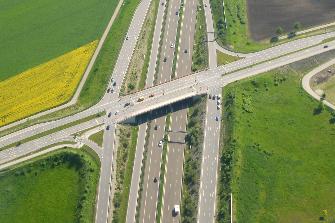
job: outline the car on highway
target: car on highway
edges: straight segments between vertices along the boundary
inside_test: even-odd
[[[215,118],[216,121],[219,121],[219,117],[217,115]]]
[[[126,107],[130,105],[130,102],[126,102],[124,105],[124,107]]]
[[[164,57],[163,62],[166,62],[167,61],[167,57]]]
[[[154,177],[153,182],[156,183],[157,183],[157,179],[158,178]]]
[[[154,130],[157,130],[158,128],[157,124],[156,126],[155,124]]]
[[[177,216],[180,212],[180,206],[178,205],[174,205],[174,207],[172,211],[172,215],[175,216]]]
[[[184,53],[188,53],[188,50],[186,49],[185,48]]]
[[[175,44],[171,43],[170,48],[174,48],[175,46]]]
[[[328,45],[324,45],[323,49],[324,48],[328,48]]]
[[[108,117],[111,117],[112,113],[110,112],[109,111]]]
[[[163,141],[161,139],[158,144],[159,147],[162,147],[163,143]]]
[[[109,124],[108,126],[107,124],[106,130],[109,130],[110,128]]]
[[[178,15],[179,13],[177,10],[175,14]]]

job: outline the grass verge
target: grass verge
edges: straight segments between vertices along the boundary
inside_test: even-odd
[[[333,201],[335,197],[333,191],[335,179],[333,170],[335,167],[331,159],[335,155],[333,150],[335,144],[332,138],[335,128],[331,112],[324,107],[316,114],[315,109],[319,107],[319,103],[304,92],[301,86],[301,77],[316,66],[323,63],[334,56],[334,51],[311,58],[271,71],[259,76],[228,85],[223,92],[224,98],[224,110],[222,124],[220,170],[218,189],[218,205],[217,222],[224,222],[230,221],[229,193],[233,192],[233,213],[234,221],[241,222],[314,222],[325,221],[331,222],[335,216]]]
[[[219,66],[221,65],[225,65],[235,61],[239,60],[240,58],[234,56],[228,55],[217,50],[216,52],[217,54],[217,62]]]
[[[104,131],[102,130],[98,132],[94,134],[93,133],[90,137],[89,135],[89,140],[91,140],[96,143],[101,147],[102,147],[103,141],[103,136],[104,132],[103,134]]]
[[[181,204],[181,223],[191,223],[197,221],[197,210],[198,208],[200,180],[201,166],[204,132],[204,125],[206,105],[206,97],[202,97],[196,100],[189,109],[188,113],[188,117],[187,132],[186,139],[187,147],[184,154],[185,158],[184,167],[184,172],[182,193]]]
[[[196,27],[194,41],[192,60],[192,72],[196,72],[199,71],[204,70],[209,67],[208,66],[208,46],[204,39],[206,39],[207,35],[206,20],[202,1],[198,1],[200,6],[197,7],[196,22]]]
[[[12,223],[19,222],[50,222],[50,218],[54,222],[94,222],[95,201],[99,172],[99,162],[83,151],[66,149],[51,153],[20,164],[0,172],[0,203],[0,221],[4,223],[8,222]]]
[[[133,164],[135,156],[137,140],[138,131],[138,127],[126,126],[120,126],[118,130],[119,131],[118,135],[119,139],[119,146],[117,151],[116,178],[116,183],[114,196],[113,201],[114,210],[113,211],[113,216],[112,223],[122,223],[126,221],[127,208],[128,204],[129,193],[131,184],[131,180],[133,168]]]

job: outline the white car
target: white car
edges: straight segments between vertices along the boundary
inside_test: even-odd
[[[175,44],[171,43],[170,48],[174,48],[175,46]]]
[[[163,141],[161,139],[158,144],[159,147],[162,147],[163,143]]]

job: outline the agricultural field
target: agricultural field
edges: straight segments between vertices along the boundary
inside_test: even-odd
[[[236,222],[258,222],[302,222],[306,223],[325,222],[333,222],[335,218],[335,205],[334,201],[335,175],[334,171],[335,143],[333,139],[335,130],[334,115],[326,108],[321,109],[317,114],[314,110],[319,107],[319,102],[310,97],[301,87],[302,76],[318,63],[319,57],[307,60],[268,72],[260,76],[228,85],[223,92],[225,104],[223,124],[225,134],[222,138],[221,165],[220,181],[218,191],[219,195],[218,222],[226,222],[230,219],[228,203],[231,191],[233,195],[234,211],[234,218]],[[327,55],[333,57],[335,53]]]
[[[325,99],[331,103],[335,105],[335,66],[332,66],[313,76],[310,83],[313,90],[321,96],[325,93]]]
[[[4,0],[0,0],[0,25],[1,29],[0,42],[0,58],[1,62],[0,71],[0,82],[24,71],[37,66],[78,48],[100,38],[117,4],[117,0],[74,0],[70,1],[64,0],[55,1],[51,0],[24,0],[18,1]]]
[[[97,44],[97,40],[92,42],[66,54],[50,61],[28,70],[21,73],[0,83],[0,92],[2,92],[0,96],[1,103],[0,106],[0,126],[2,126],[12,122],[26,117],[41,111],[46,110],[64,103],[68,101],[72,96],[93,53]]]
[[[56,223],[73,222],[84,222],[86,223],[94,221],[94,213],[96,190],[99,172],[99,163],[86,153],[77,150],[75,151],[69,149],[56,152],[19,165],[8,170],[0,172],[0,222],[5,223],[19,223],[24,222],[28,223],[43,222],[52,222]]]
[[[248,21],[251,38],[258,41],[274,36],[276,34],[276,30],[280,25],[286,33],[294,30],[294,23],[299,22],[303,28],[306,28],[335,21],[335,0],[303,0],[305,1],[297,0],[283,0],[279,1],[275,0],[242,0],[247,1]]]

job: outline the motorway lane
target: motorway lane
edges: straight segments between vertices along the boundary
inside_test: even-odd
[[[138,136],[138,140],[136,146],[136,151],[133,169],[130,191],[129,196],[127,212],[126,221],[128,223],[135,223],[136,219],[136,210],[138,203],[138,198],[140,183],[140,178],[142,169],[143,157],[145,142],[146,135],[147,131],[147,123],[144,123],[139,126]],[[146,82],[146,87],[151,87],[153,86],[156,68],[156,64],[158,59],[159,47],[160,40],[164,17],[164,13],[166,9],[166,3],[162,0],[159,5],[156,17],[154,34],[151,48],[150,59],[147,75]]]
[[[158,142],[163,138],[165,123],[165,116],[158,119],[153,121],[154,125],[157,125],[157,130],[153,130],[154,126],[149,130],[150,134],[155,134],[162,138],[158,139],[149,137],[148,140],[146,167],[144,174],[144,189],[142,192],[142,197],[139,215],[139,222],[156,222],[156,208],[158,199],[159,183],[152,184],[153,178],[160,176],[160,166],[162,158],[161,151],[157,151]],[[175,49],[175,45],[179,16],[175,14],[179,10],[180,0],[169,0],[167,7],[165,26],[162,47],[161,49],[160,60],[156,82],[159,84],[169,81],[172,73],[173,60]]]
[[[158,177],[160,173],[160,165],[162,156],[161,151],[157,151],[156,148],[160,139],[156,142],[153,142],[154,138],[148,137],[148,148],[146,164],[146,168],[144,174],[144,183],[146,189],[142,191],[142,202],[140,210],[139,219],[140,222],[155,222],[156,214],[156,208],[158,196],[158,192],[159,188],[154,185],[149,186],[150,184],[150,180],[155,177]],[[177,4],[178,0],[172,0],[167,3],[167,14],[165,27],[164,36],[162,47],[162,51],[160,61],[160,65],[158,68],[157,82],[162,83],[167,81],[171,75],[173,62],[174,52],[174,48],[171,48],[171,44],[175,44],[175,39],[177,28],[178,20],[178,16],[174,15],[178,8]],[[164,134],[165,121],[165,117],[161,117],[160,119],[154,120],[153,123],[157,123],[157,127],[156,134],[162,137]],[[155,134],[153,129],[153,127],[149,130],[150,134]]]
[[[200,72],[195,75],[201,78],[206,78],[206,74],[210,75],[215,74],[221,74],[229,72],[236,76],[238,76],[240,72],[233,72],[235,71],[249,66],[254,63],[255,64],[263,62],[271,56],[272,59],[277,58],[277,55],[281,55],[299,50],[302,52],[307,52],[303,48],[317,44],[323,40],[332,36],[335,36],[335,32],[332,33],[324,34],[308,38],[308,40],[302,39],[297,40],[255,53],[250,57],[210,70]],[[108,107],[113,108],[117,107],[122,108],[120,102],[124,102],[131,99],[131,97],[137,98],[141,95],[147,94],[149,92],[164,92],[162,86],[157,86],[151,89],[147,89],[132,95],[125,97],[121,100],[115,97],[109,101],[107,100],[96,105],[89,109],[71,116],[60,119],[59,120],[35,125],[0,138],[0,147],[11,144],[28,137],[74,121],[102,111]],[[306,56],[299,56],[300,59],[309,57],[311,55],[311,51],[315,51],[313,55],[331,50],[334,43],[334,41],[326,43],[330,47],[325,49],[319,49],[323,47],[321,46],[312,47]],[[297,60],[293,60],[294,55],[291,57],[285,57],[287,60],[286,65]],[[272,65],[277,64],[274,61]],[[270,67],[276,67],[275,65]],[[259,66],[253,65],[255,67]]]
[[[185,142],[184,143],[187,121],[187,109],[183,107],[183,109],[176,111],[171,114],[171,124],[170,128],[171,130],[168,135],[169,137],[169,141],[167,153],[167,160],[165,168],[163,195],[162,209],[161,222],[163,223],[180,222],[180,215],[174,216],[172,212],[174,205],[180,205],[181,201],[182,180]],[[192,59],[196,17],[197,7],[197,1],[191,0],[184,0],[183,15],[181,26],[179,44],[179,51],[177,56],[177,60],[175,76],[177,78],[184,76],[191,73]]]
[[[150,127],[150,134],[148,140],[148,148],[143,180],[143,185],[142,196],[139,215],[139,223],[147,223],[156,222],[156,209],[158,197],[160,172],[162,153],[163,147],[158,145],[160,141],[164,138],[165,121],[165,117],[161,117],[152,121]],[[156,178],[158,182],[154,182],[154,178]]]
[[[221,120],[221,109],[218,109],[218,100],[216,96],[213,100],[213,95],[219,95],[221,99],[221,88],[217,88],[210,92],[209,92],[212,97],[211,99],[208,98],[206,105],[206,112],[204,132],[204,141],[203,145],[202,158],[200,179],[199,198],[198,208],[197,223],[211,223],[215,221],[216,204],[217,177],[219,154],[220,126]]]
[[[173,113],[171,116],[171,124],[169,134],[166,158],[166,162],[164,179],[163,196],[162,208],[161,221],[163,223],[175,223],[180,222],[181,218],[181,214],[174,216],[172,212],[175,205],[180,205],[181,201],[182,178],[183,176],[183,167],[184,157],[185,141],[187,117],[187,109],[183,109]]]

